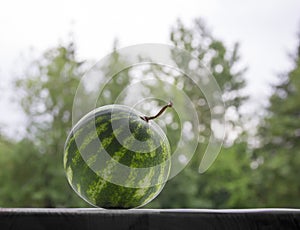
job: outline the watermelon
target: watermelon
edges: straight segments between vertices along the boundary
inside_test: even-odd
[[[155,198],[162,190],[168,178],[171,166],[170,161],[170,148],[168,140],[166,136],[159,126],[154,122],[149,120],[156,117],[145,117],[135,110],[129,107],[121,105],[107,105],[94,110],[89,113],[80,120],[72,129],[67,138],[64,150],[64,167],[67,179],[74,191],[82,198],[93,206],[109,209],[129,209],[143,206]]]

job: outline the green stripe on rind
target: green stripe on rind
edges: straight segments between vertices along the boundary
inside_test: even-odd
[[[95,131],[91,131],[84,140],[79,149],[80,153],[85,152],[85,155],[89,153],[85,151],[84,150],[89,143],[97,138],[98,133],[99,134],[106,131],[105,126],[107,129],[107,124],[101,124],[97,129],[97,135],[96,132]],[[149,162],[149,163],[145,165],[145,162],[141,162],[135,166],[131,165],[131,162],[119,162],[128,166],[140,168],[138,167],[150,167],[155,165],[161,163],[161,159],[155,159],[147,162]],[[155,154],[153,150],[150,154],[144,153],[143,154],[139,153],[131,152],[130,155],[137,155],[137,154],[141,155],[140,159],[147,159],[150,157],[155,157]],[[112,136],[101,141],[104,148],[106,149],[106,148],[114,139]],[[125,142],[125,147],[130,146],[133,141],[132,137],[129,137]],[[148,148],[152,150],[155,146],[148,143],[150,147]],[[111,155],[115,154],[113,152],[107,151],[110,155]],[[115,135],[116,131],[115,130],[113,135]],[[150,142],[151,140],[147,141]],[[139,156],[135,157],[138,158],[138,157]],[[140,125],[139,128],[141,127]]]
[[[80,125],[76,126],[72,130],[69,135],[66,143],[68,143],[68,145],[64,148],[67,149],[72,145],[75,146],[80,146],[81,144],[78,138],[79,138],[79,134],[80,135],[84,137],[86,136],[86,134],[82,135],[83,130],[87,131],[91,129],[92,131],[90,132],[93,132],[97,126],[101,125],[103,123],[107,123],[107,122],[109,119],[110,115],[108,114],[109,115],[105,115],[102,117],[97,117],[95,120],[95,117],[91,117],[87,118],[88,120],[84,122],[81,122]]]
[[[86,136],[83,143],[82,142],[80,146],[79,147],[79,151],[81,151],[93,140],[98,137],[99,134],[105,132],[107,129],[108,124],[106,123],[102,123],[101,125],[97,126],[96,130],[92,129]]]
[[[92,203],[96,204],[97,202],[98,195],[104,190],[108,183],[100,178],[96,181],[95,181],[89,186],[87,191],[86,192],[86,193],[91,201],[92,201]]]
[[[76,155],[78,159],[79,153],[84,154],[85,158],[86,158],[90,157],[87,155],[92,154],[94,155],[98,153],[99,154],[103,149],[99,147],[100,144],[99,143],[98,135],[99,135],[104,132],[105,134],[107,124],[102,124],[101,126],[97,127],[97,132],[94,131],[96,130],[92,130],[89,134],[88,132],[88,136],[81,145],[78,151],[77,143],[74,142],[75,138],[73,138],[71,144],[68,145],[66,150],[66,154],[64,155],[67,155],[71,145],[72,149],[73,147],[73,152],[74,152],[76,148]],[[99,148],[97,152],[92,152],[85,151],[85,149],[92,141],[96,141],[96,143],[97,143]],[[102,140],[102,146],[106,148],[113,140],[114,138],[114,136],[110,136],[112,137],[108,137]],[[122,130],[116,130],[115,132],[117,133],[121,131]],[[78,137],[77,133],[74,134]],[[82,131],[82,129],[79,130]]]

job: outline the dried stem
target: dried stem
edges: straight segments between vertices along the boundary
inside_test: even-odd
[[[161,110],[154,116],[149,117],[147,116],[141,116],[140,118],[147,122],[150,120],[154,119],[160,116],[168,107],[172,107],[173,105],[174,104],[170,101],[168,104],[161,108]]]

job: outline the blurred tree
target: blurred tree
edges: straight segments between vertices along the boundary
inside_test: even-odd
[[[16,159],[13,161],[14,167],[11,178],[15,183],[17,194],[17,200],[13,201],[10,205],[43,207],[68,206],[84,205],[71,190],[66,181],[62,165],[62,155],[66,136],[71,127],[71,115],[73,100],[80,79],[86,68],[83,62],[78,61],[75,54],[75,47],[73,42],[66,46],[62,46],[46,51],[41,58],[33,62],[27,70],[26,75],[22,78],[16,81],[16,86],[21,106],[26,115],[27,121],[27,131],[26,138],[16,145],[13,155]],[[18,187],[23,185],[22,189]],[[84,103],[84,98],[81,103]]]
[[[0,178],[1,183],[0,196],[1,199],[0,206],[5,207],[31,207],[40,206],[43,198],[43,194],[41,194],[47,190],[40,190],[39,187],[44,183],[44,179],[42,175],[36,176],[41,173],[40,165],[42,165],[42,156],[28,139],[25,139],[17,143],[6,140],[2,140],[0,147],[0,165],[1,169]]]
[[[117,51],[118,45],[118,40],[115,40],[113,46],[113,50],[111,54],[110,58],[104,66],[101,66],[101,69],[98,68],[97,70],[101,71],[103,79],[102,87],[102,92],[99,93],[99,98],[97,102],[97,107],[110,104],[114,104],[117,100],[119,103],[124,102],[124,98],[119,98],[122,93],[124,93],[125,88],[130,84],[131,78],[129,73],[129,69],[126,61],[126,57],[122,57]],[[119,70],[123,70],[120,73]]]
[[[250,167],[251,155],[247,148],[247,142],[239,142],[241,143],[236,143],[232,146],[222,149],[219,156],[207,173],[202,176],[205,177],[203,184],[203,180],[199,180],[203,190],[201,195],[210,201],[210,207],[219,208],[250,208],[258,204],[253,200],[255,192],[252,185],[253,171]]]
[[[247,69],[240,64],[239,44],[235,43],[233,47],[227,48],[224,43],[213,36],[202,19],[196,19],[194,22],[192,27],[186,27],[179,19],[172,30],[170,37],[172,42],[175,46],[186,50],[196,57],[203,66],[205,66],[216,80],[222,91],[222,98],[226,106],[225,114],[231,113],[227,117],[230,133],[234,130],[240,130],[240,120],[237,118],[241,115],[239,111],[240,107],[247,98],[243,90],[246,84],[243,75],[246,70]],[[205,113],[201,115],[201,123],[209,127],[210,123],[210,112],[206,101],[200,100],[204,98],[201,91],[194,89],[189,96],[198,107],[200,112]],[[174,59],[178,66],[180,67],[188,73],[192,63],[179,57],[174,56]],[[193,82],[185,81],[185,88],[192,88]],[[225,141],[229,141],[228,132]],[[199,70],[199,78],[201,74]],[[200,70],[201,66],[198,67]]]
[[[10,187],[10,173],[12,169],[11,160],[11,158],[13,143],[7,140],[4,136],[0,135],[0,169],[1,167],[0,174],[0,207],[6,205],[10,203],[10,199],[6,195],[11,193]]]
[[[182,88],[196,107],[201,127],[200,137],[197,152],[187,167],[177,176],[169,181],[159,197],[152,203],[148,207],[169,207],[173,208],[188,207],[192,207],[196,208],[203,207],[209,208],[226,207],[242,207],[247,206],[247,195],[241,193],[249,188],[249,181],[246,172],[250,172],[250,160],[246,154],[247,148],[242,139],[238,147],[231,146],[234,140],[229,133],[233,132],[241,135],[243,130],[240,118],[240,106],[244,103],[247,98],[243,91],[245,84],[243,74],[246,69],[241,66],[237,42],[232,48],[226,48],[223,42],[215,38],[209,31],[201,19],[194,20],[193,27],[185,26],[179,19],[173,28],[170,35],[171,41],[176,47],[184,49],[189,52],[201,62],[211,73],[215,78],[221,89],[222,95],[226,108],[224,112],[228,122],[227,127],[228,127],[225,139],[226,148],[221,151],[220,159],[215,162],[213,167],[204,174],[197,174],[200,161],[208,142],[211,131],[211,111],[203,94],[195,84],[194,82],[180,75],[174,78],[174,84]],[[190,59],[186,59],[174,52],[172,57],[178,66],[188,74],[190,69],[198,73],[201,78],[201,65],[195,65],[193,66]],[[176,139],[176,133],[169,126],[168,137],[171,141]],[[190,113],[190,109],[178,111],[181,118]],[[170,76],[171,74],[162,68],[156,67],[156,71],[161,71]],[[164,93],[151,88],[154,95],[159,95]],[[174,97],[179,97],[179,95],[172,92],[169,93]],[[186,150],[190,147],[186,145]],[[235,184],[235,179],[239,180]]]
[[[299,207],[300,203],[299,199],[300,185],[298,176],[300,165],[300,111],[300,46],[299,44],[298,51],[294,58],[294,69],[285,74],[280,75],[280,83],[272,88],[274,92],[270,99],[270,104],[267,109],[268,113],[259,130],[259,135],[261,142],[261,146],[254,151],[254,158],[253,165],[256,169],[254,178],[257,194],[256,196],[259,204],[270,207]]]
[[[158,198],[148,205],[149,207],[162,208],[246,208],[254,207],[258,203],[253,199],[255,192],[252,187],[252,170],[249,166],[250,158],[250,154],[246,154],[247,148],[246,143],[239,143],[227,148],[223,148],[219,156],[214,163],[204,175],[198,175],[194,168],[190,167],[186,167],[182,172],[168,183],[162,193]]]

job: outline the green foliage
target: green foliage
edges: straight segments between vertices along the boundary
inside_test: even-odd
[[[5,197],[5,199],[1,199],[1,206],[13,207],[32,207],[39,206],[39,204],[43,202],[42,200],[45,195],[46,189],[41,190],[38,188],[45,187],[47,184],[46,178],[43,177],[42,170],[43,160],[42,156],[33,146],[31,141],[27,140],[23,140],[17,143],[9,143],[9,149],[1,144],[1,175],[0,177],[2,182],[7,182],[2,184],[0,192],[1,193],[0,197]]]
[[[103,78],[102,82],[104,87],[103,88],[99,95],[99,99],[97,102],[97,107],[105,105],[112,104],[119,100],[121,104],[123,100],[122,98],[119,98],[120,94],[122,93],[124,89],[130,82],[130,78],[129,69],[125,57],[122,57],[117,51],[117,41],[114,42],[113,52],[111,56],[110,60],[108,60],[105,66],[97,70],[101,71]],[[121,68],[122,72],[116,72]]]
[[[218,158],[212,166],[208,171],[206,175],[203,175],[209,184],[202,184],[203,188],[198,188],[202,190],[203,195],[206,199],[211,201],[211,206],[217,208],[245,208],[253,206],[252,199],[253,195],[252,182],[252,176],[253,171],[250,167],[250,155],[247,151],[247,145],[244,143],[238,143],[228,148],[223,148]]]
[[[223,42],[214,37],[208,29],[203,20],[197,18],[194,22],[192,27],[186,27],[179,19],[176,25],[172,29],[170,37],[173,44],[178,47],[186,50],[199,59],[199,61],[205,65],[216,79],[223,92],[223,99],[228,107],[232,106],[237,110],[246,98],[242,91],[245,85],[245,81],[243,75],[246,69],[241,67],[239,52],[239,44],[235,43],[233,47],[227,48]],[[177,61],[178,65],[185,69],[189,68],[185,60]]]
[[[45,207],[66,206],[76,206],[85,204],[79,200],[67,184],[62,165],[62,156],[65,138],[71,127],[71,115],[73,99],[81,76],[82,76],[84,69],[83,63],[77,60],[75,56],[75,48],[72,43],[67,46],[62,46],[46,51],[39,60],[34,61],[28,69],[26,77],[16,81],[16,88],[19,92],[18,97],[23,110],[27,117],[27,138],[14,145],[11,151],[8,159],[12,166],[5,171],[9,179],[5,180],[4,188],[7,190],[3,196],[4,200],[11,201],[6,204],[12,206]]]
[[[257,198],[261,205],[271,207],[300,207],[299,197],[300,185],[298,176],[300,165],[300,144],[299,140],[300,134],[300,124],[299,126],[300,114],[300,53],[298,53],[294,60],[294,68],[289,72],[280,76],[281,83],[273,88],[274,92],[270,99],[270,104],[268,108],[268,114],[261,126],[259,132],[261,143],[261,147],[254,151],[254,160],[260,162],[259,168],[254,172],[256,173],[255,182],[257,193]]]
[[[5,139],[4,137],[0,136],[0,169],[1,167],[0,174],[0,187],[1,185],[0,193],[0,197],[4,197],[7,199],[1,199],[0,207],[6,204],[9,204],[11,199],[7,195],[11,193],[11,188],[9,183],[7,182],[11,180],[11,177],[10,173],[14,168],[14,167],[12,163],[13,160],[12,155],[12,148],[14,143],[12,143]]]
[[[194,82],[186,78],[178,77],[174,77],[174,85],[182,84],[186,94],[196,107],[200,124],[203,127],[200,136],[199,145],[193,158],[187,167],[177,176],[168,182],[164,190],[156,201],[149,207],[162,207],[166,208],[191,207],[197,208],[202,207],[210,208],[223,207],[227,205],[239,207],[246,206],[246,199],[244,199],[242,194],[236,192],[246,191],[248,186],[248,180],[242,177],[238,183],[241,187],[236,191],[234,191],[233,182],[241,174],[240,172],[245,168],[249,169],[250,161],[245,155],[246,145],[243,152],[236,154],[236,150],[242,148],[224,148],[220,154],[220,158],[226,161],[227,164],[220,160],[214,163],[214,167],[210,169],[204,174],[198,174],[198,170],[199,164],[207,145],[211,133],[211,129],[210,125],[211,119],[210,109],[202,92],[196,87]],[[245,82],[242,76],[245,70],[244,68],[240,68],[238,50],[238,44],[235,44],[233,48],[226,48],[223,42],[213,37],[206,27],[203,21],[199,19],[195,20],[192,27],[187,27],[179,20],[172,30],[170,38],[173,44],[177,47],[182,48],[190,52],[193,56],[198,57],[199,61],[209,70],[216,79],[221,89],[227,108],[234,112],[239,117],[239,108],[246,98],[242,92]],[[174,52],[173,58],[179,67],[188,73],[190,68],[190,60],[186,60]],[[178,112],[183,119],[191,110],[187,108]],[[230,116],[228,121],[232,123],[232,131],[235,126],[239,126],[239,120],[230,120]],[[170,131],[167,135],[172,140],[176,138],[175,132]],[[152,88],[152,93],[161,97],[161,92],[157,92]],[[243,158],[243,164],[237,164],[239,158]],[[180,97],[180,95],[170,92],[173,97]],[[202,66],[198,66],[196,70],[200,73]],[[220,179],[221,176],[225,176],[225,179]],[[190,147],[186,145],[187,152]],[[185,103],[183,99],[181,103]],[[235,163],[234,167],[231,166]]]

